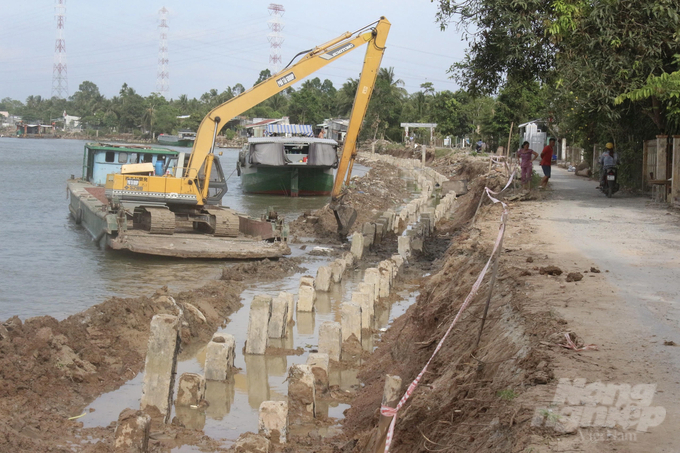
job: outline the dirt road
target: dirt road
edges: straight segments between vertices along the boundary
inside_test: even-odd
[[[658,417],[645,433],[632,425],[626,430],[620,426],[608,427],[596,422],[585,430],[583,419],[573,436],[556,438],[550,447],[551,452],[572,449],[578,451],[679,452],[677,427],[680,419],[679,392],[680,352],[674,344],[680,344],[680,280],[677,275],[680,264],[680,215],[652,202],[646,197],[617,194],[610,200],[595,188],[597,183],[554,167],[550,190],[544,202],[522,207],[519,215],[525,216],[528,225],[535,226],[538,240],[531,248],[548,259],[560,259],[556,264],[566,272],[580,271],[585,277],[580,283],[536,282],[534,296],[547,295],[546,303],[568,322],[569,327],[588,343],[597,344],[599,351],[569,352],[559,355],[555,364],[555,378],[586,379],[586,385],[599,381],[604,384],[629,384],[632,388],[645,389],[648,384],[657,386],[650,405]],[[549,387],[545,396],[549,401],[554,395],[555,385]],[[601,270],[601,274],[583,273],[591,267]],[[630,414],[630,420],[637,420],[638,415]],[[606,402],[600,401],[594,403],[606,406]]]

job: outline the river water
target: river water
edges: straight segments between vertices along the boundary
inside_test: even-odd
[[[151,294],[165,284],[172,290],[195,288],[219,277],[224,261],[187,260],[133,256],[97,249],[87,232],[70,219],[66,197],[66,179],[71,175],[80,176],[85,141],[58,139],[21,139],[0,137],[0,165],[4,173],[0,180],[0,322],[15,315],[23,319],[36,316],[48,315],[61,319],[102,302],[111,296],[132,297]],[[241,194],[240,180],[234,171],[238,155],[238,149],[221,149],[220,161],[227,177],[229,190],[223,200],[223,205],[257,217],[270,205],[290,222],[306,210],[319,208],[329,201],[327,197],[292,198]],[[355,165],[353,175],[364,175],[367,168]]]

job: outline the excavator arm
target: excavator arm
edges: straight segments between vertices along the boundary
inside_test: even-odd
[[[344,180],[345,184],[349,185],[353,164],[357,153],[356,145],[361,126],[367,110],[371,95],[373,91],[385,48],[385,44],[390,25],[383,17],[374,30],[372,38],[369,42],[353,105],[342,154],[331,194],[331,201],[330,206],[334,213],[338,227],[338,232],[343,238],[348,232],[356,218],[356,210],[342,200],[341,192]]]
[[[207,170],[212,160],[216,135],[228,121],[285,89],[342,56],[365,44],[369,44],[361,80],[367,79],[357,92],[350,122],[350,130],[354,130],[351,148],[346,145],[334,185],[340,187],[350,159],[345,157],[347,150],[351,149],[350,157],[353,157],[357,136],[370,96],[376,76],[390,24],[383,16],[379,21],[365,27],[354,33],[347,32],[337,38],[311,50],[298,62],[241,94],[218,106],[208,113],[199,126],[188,167],[186,177],[190,179],[196,179],[203,165]],[[206,182],[201,189],[203,198],[207,197],[208,185]],[[356,109],[362,113],[354,113]],[[333,194],[337,193],[334,187]]]
[[[255,106],[364,44],[368,44],[364,65],[354,103],[345,145],[332,192],[332,204],[335,208],[340,232],[348,230],[354,220],[351,214],[353,210],[340,204],[340,192],[345,175],[349,178],[353,161],[356,154],[356,141],[375,82],[390,25],[389,21],[383,18],[352,33],[348,32],[303,54],[301,59],[263,82],[211,110],[200,123],[186,171],[180,177],[160,176],[149,176],[140,181],[132,181],[122,174],[107,175],[106,188],[108,197],[122,201],[140,199],[152,203],[163,203],[172,210],[179,206],[183,208],[202,207],[208,203],[210,178],[214,160],[214,147],[217,134],[231,119]]]

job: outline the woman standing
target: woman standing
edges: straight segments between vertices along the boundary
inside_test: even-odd
[[[532,163],[538,156],[538,153],[531,149],[529,149],[529,142],[525,141],[522,146],[517,152],[517,156],[520,161],[521,173],[521,180],[523,188],[528,188],[530,191],[530,184],[533,166]]]

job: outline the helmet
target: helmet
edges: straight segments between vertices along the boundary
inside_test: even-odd
[[[607,149],[611,149],[610,150],[614,148],[614,147],[613,143],[609,142],[605,145],[606,150]]]

